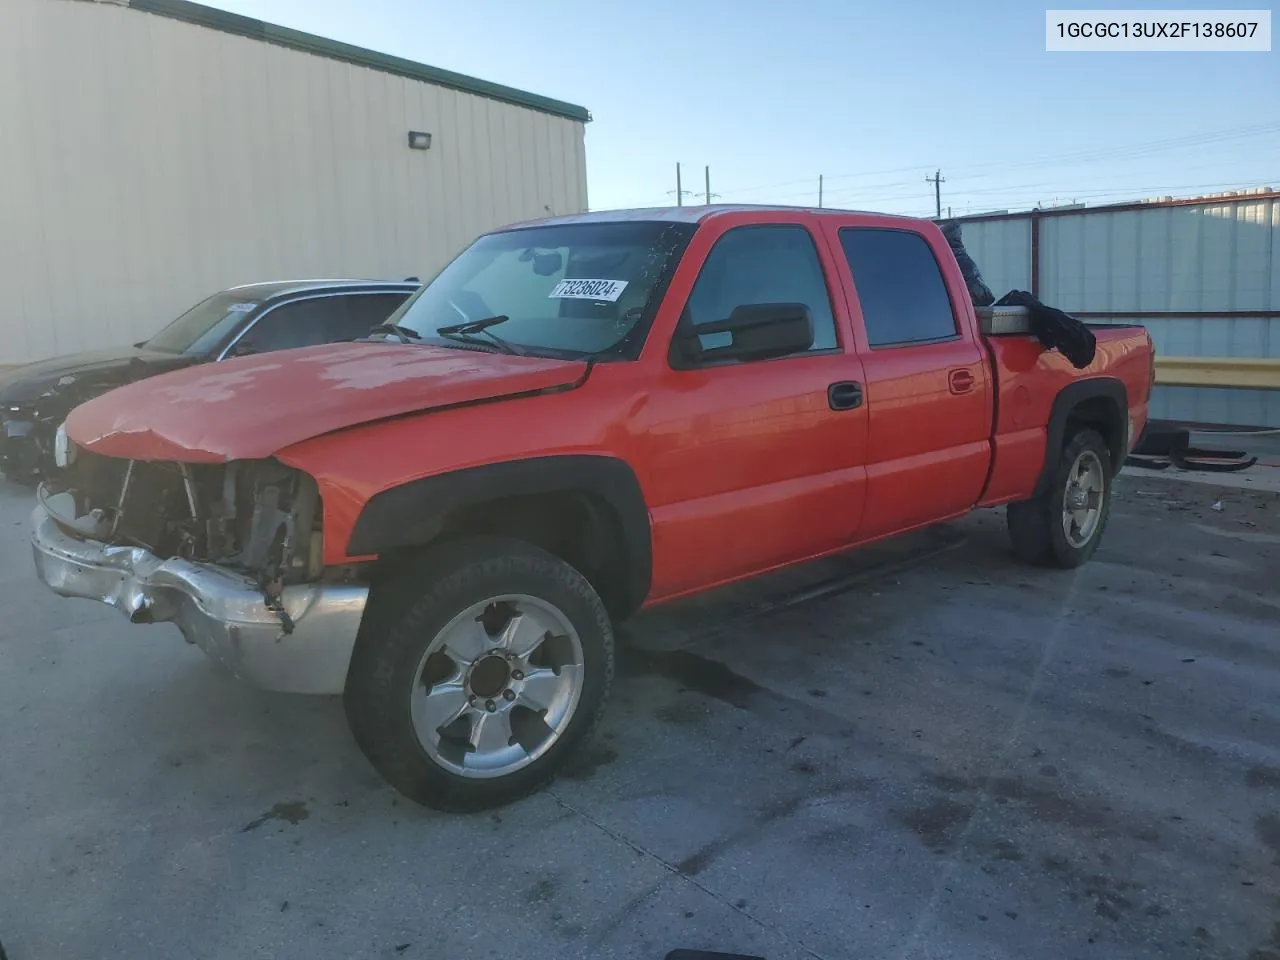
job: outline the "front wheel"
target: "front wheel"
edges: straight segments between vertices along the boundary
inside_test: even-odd
[[[1090,558],[1100,543],[1110,512],[1113,474],[1109,450],[1103,438],[1094,430],[1086,429],[1074,434],[1064,448],[1052,481],[1044,493],[1034,499],[1008,504],[1007,523],[1014,551],[1025,562],[1068,568],[1080,566]]]
[[[509,802],[540,788],[588,735],[602,711],[614,671],[614,640],[608,614],[593,588],[577,570],[552,555],[521,541],[481,537],[447,543],[429,552],[390,581],[375,585],[354,651],[343,698],[355,740],[376,769],[400,792],[425,806],[454,811],[478,810]]]

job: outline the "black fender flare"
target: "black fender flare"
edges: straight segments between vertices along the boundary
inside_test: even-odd
[[[631,467],[619,458],[603,455],[557,455],[494,463],[425,477],[377,493],[365,504],[353,527],[347,547],[348,556],[367,556],[426,544],[439,532],[441,520],[453,510],[512,497],[556,493],[586,494],[611,510],[627,571],[625,593],[620,603],[628,614],[640,608],[651,586],[652,546],[649,513],[639,481]]]
[[[1076,381],[1064,387],[1054,399],[1046,431],[1045,461],[1032,496],[1039,496],[1045,492],[1057,470],[1064,444],[1067,426],[1074,411],[1083,403],[1100,398],[1108,399],[1114,406],[1114,415],[1117,419],[1110,449],[1113,475],[1119,472],[1124,460],[1128,418],[1127,389],[1121,381],[1112,377],[1099,377]]]

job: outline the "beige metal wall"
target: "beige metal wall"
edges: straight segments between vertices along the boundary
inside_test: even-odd
[[[426,279],[477,233],[511,221],[587,209],[583,123],[96,0],[0,0],[0,365],[142,339],[200,298],[228,285],[267,279],[347,276]],[[433,133],[429,151],[409,150],[406,135],[410,129]]]

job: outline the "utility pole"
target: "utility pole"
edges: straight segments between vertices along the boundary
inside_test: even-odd
[[[709,166],[704,167],[705,179],[704,203],[709,205],[713,197],[718,198],[720,195],[712,193],[710,189],[710,179]]]
[[[936,214],[938,219],[941,219],[940,184],[946,180],[941,175],[939,168],[932,179],[926,176],[925,181],[933,183],[935,187]]]
[[[674,193],[676,200],[678,206],[683,206],[683,199],[685,195],[693,195],[694,191],[684,189],[682,185],[682,178],[681,163],[676,163],[676,191],[668,191],[668,195]]]
[[[820,173],[818,180],[818,207],[823,208],[823,175]]]

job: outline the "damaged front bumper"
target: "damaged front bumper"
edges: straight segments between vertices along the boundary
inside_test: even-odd
[[[238,677],[264,689],[296,693],[337,694],[343,691],[355,638],[368,595],[367,587],[353,584],[299,584],[285,587],[279,599],[284,615],[268,607],[260,587],[253,580],[216,565],[175,558],[163,559],[141,547],[115,546],[73,534],[77,520],[59,514],[42,491],[33,516],[32,546],[39,578],[61,596],[94,599],[117,608],[134,622],[175,622],[186,639]]]

